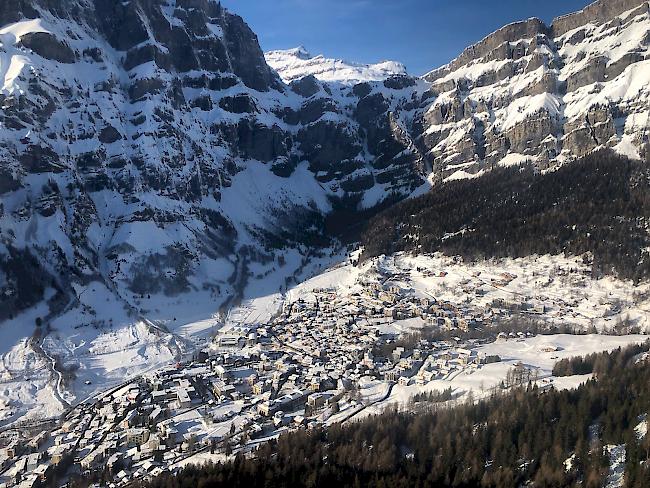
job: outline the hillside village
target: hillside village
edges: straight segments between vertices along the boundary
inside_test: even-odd
[[[64,481],[78,476],[111,482],[109,486],[123,486],[134,480],[148,479],[205,454],[216,460],[239,450],[247,450],[286,431],[348,421],[390,397],[393,387],[423,386],[457,376],[461,371],[470,374],[502,359],[479,351],[479,345],[494,341],[521,340],[528,335],[523,332],[497,333],[496,325],[516,315],[547,319],[550,312],[567,306],[563,298],[541,304],[539,300],[486,298],[483,286],[507,287],[517,276],[504,272],[492,278],[479,279],[479,272],[459,283],[466,300],[460,304],[438,299],[421,287],[410,286],[418,281],[390,261],[380,261],[356,275],[351,286],[314,287],[306,292],[291,294],[274,316],[264,323],[231,323],[220,328],[208,346],[197,351],[191,359],[137,376],[70,409],[57,423],[42,431],[37,428],[5,432],[0,456],[1,486],[39,486],[45,482]],[[446,270],[415,266],[413,273],[423,279],[445,279]],[[467,296],[482,297],[476,304]]]
[[[333,418],[351,418],[369,402],[359,385],[369,378],[387,384],[423,383],[448,375],[457,368],[480,367],[481,359],[472,351],[453,343],[434,343],[423,340],[412,351],[397,346],[388,357],[375,357],[371,350],[384,340],[375,325],[398,316],[423,315],[457,321],[454,310],[439,307],[431,300],[408,297],[399,290],[370,289],[368,295],[345,300],[331,290],[320,290],[313,302],[298,301],[289,305],[272,323],[256,328],[241,328],[217,335],[212,348],[199,352],[193,362],[180,363],[134,379],[70,411],[54,430],[40,432],[29,440],[17,436],[4,448],[0,457],[3,486],[37,486],[41,483],[75,474],[111,476],[116,486],[155,475],[200,452],[225,453],[288,430],[325,424]],[[382,307],[383,299],[395,303],[389,308]]]

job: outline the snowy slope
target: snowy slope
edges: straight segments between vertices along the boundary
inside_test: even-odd
[[[269,65],[276,70],[283,80],[288,83],[311,75],[322,81],[352,84],[367,81],[381,81],[393,75],[406,75],[406,69],[403,64],[393,61],[386,61],[375,64],[360,64],[339,59],[327,58],[322,55],[312,56],[303,46],[287,50],[276,50],[265,53],[265,57]]]
[[[255,36],[242,19],[222,8],[217,0],[148,0],[88,2],[84,0],[32,0],[13,5],[0,4],[0,293],[0,334],[10,390],[25,369],[34,380],[13,397],[8,391],[5,421],[12,421],[39,397],[49,405],[38,413],[50,415],[97,387],[184,355],[219,325],[224,313],[244,297],[273,293],[329,262],[333,240],[323,234],[323,220],[336,199],[349,201],[350,207],[375,205],[394,192],[405,196],[421,185],[426,172],[408,134],[402,130],[413,119],[414,107],[400,110],[404,99],[427,88],[411,79],[409,91],[375,82],[368,86],[368,96],[377,95],[372,105],[358,112],[359,96],[333,92],[324,84],[287,87],[266,63]],[[380,153],[386,158],[382,166],[373,164]],[[371,130],[376,141],[363,134],[361,126]],[[393,94],[390,105],[381,101]]]

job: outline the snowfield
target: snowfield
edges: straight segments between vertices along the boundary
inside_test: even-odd
[[[448,301],[457,305],[483,309],[496,300],[514,304],[526,302],[533,306],[544,307],[544,314],[534,316],[547,323],[580,327],[586,330],[591,327],[601,331],[611,328],[622,321],[632,323],[644,331],[650,331],[650,283],[640,285],[610,277],[594,280],[590,277],[590,268],[582,259],[559,256],[534,256],[516,259],[499,259],[469,263],[439,254],[414,256],[402,253],[393,256],[376,259],[357,267],[349,265],[340,265],[290,290],[290,299],[303,298],[315,289],[333,287],[344,293],[352,293],[362,290],[359,279],[377,279],[377,268],[387,270],[408,278],[403,280],[402,285],[426,296],[432,296],[441,301]]]
[[[283,80],[288,83],[311,75],[322,81],[350,85],[366,81],[381,81],[393,75],[406,75],[406,69],[403,64],[393,61],[386,61],[374,64],[364,64],[351,62],[339,59],[333,59],[327,58],[322,55],[312,56],[303,46],[293,49],[272,51],[265,53],[267,63],[276,70]]]
[[[208,345],[218,331],[269,321],[283,306],[284,296],[278,286],[294,276],[301,281],[328,268],[343,257],[331,250],[323,258],[315,257],[305,265],[303,255],[296,250],[286,253],[284,266],[260,266],[245,288],[243,302],[224,314],[220,309],[224,298],[203,290],[173,298],[160,294],[140,299],[142,316],[135,315],[102,283],[94,282],[79,290],[80,306],[69,310],[52,321],[51,329],[41,342],[32,340],[36,318],[46,316],[48,309],[45,303],[3,323],[0,329],[0,427],[19,420],[50,418],[60,415],[65,409],[124,381],[191,356],[194,351]],[[52,366],[57,360],[57,369],[64,370],[63,378]]]
[[[623,321],[634,324],[643,332],[649,331],[647,298],[648,284],[636,288],[633,283],[607,278],[592,280],[588,275],[588,268],[581,259],[552,256],[538,256],[516,260],[508,259],[466,264],[442,255],[415,256],[400,254],[390,257],[383,257],[358,267],[347,264],[341,264],[287,291],[285,299],[288,303],[298,300],[313,301],[318,290],[335,288],[340,295],[360,293],[365,288],[361,283],[378,279],[377,269],[388,270],[401,276],[410,275],[399,284],[420,294],[456,304],[484,308],[495,300],[529,300],[532,304],[544,307],[545,313],[534,316],[538,320],[556,325],[575,326],[580,329],[606,330]],[[488,394],[490,389],[500,384],[512,368],[521,364],[535,371],[541,386],[561,389],[574,388],[591,379],[591,375],[555,378],[550,375],[554,364],[561,359],[611,350],[647,340],[647,335],[616,336],[593,334],[589,335],[551,335],[503,340],[477,348],[478,352],[486,356],[500,355],[502,362],[453,373],[447,378],[435,380],[424,386],[394,386],[388,397],[385,382],[374,380],[362,386],[361,396],[372,405],[353,417],[357,418],[378,413],[390,405],[407,407],[411,398],[418,393],[444,390],[451,387],[456,398],[461,400],[471,391],[475,398]],[[376,325],[382,334],[401,334],[416,331],[426,326],[422,318],[404,319]],[[233,322],[249,323],[254,310],[262,310],[266,307],[264,298],[248,302],[246,316]],[[350,410],[333,417],[330,421],[338,421],[350,415]],[[512,281],[502,284],[504,273]]]
[[[193,302],[185,298],[178,301],[156,298],[155,309],[172,308],[177,321],[144,320],[133,318],[99,282],[90,286],[82,295],[84,307],[73,309],[55,320],[41,348],[30,347],[31,323],[45,311],[37,308],[6,323],[0,332],[2,359],[0,398],[0,423],[7,424],[22,417],[45,418],[60,414],[65,408],[124,380],[172,363],[209,344],[215,334],[242,327],[253,328],[270,321],[285,305],[299,299],[313,300],[316,291],[333,287],[343,296],[362,292],[367,283],[380,280],[381,272],[397,273],[401,280],[400,285],[424,296],[481,311],[495,301],[514,302],[527,301],[545,312],[531,317],[546,323],[603,331],[624,323],[648,332],[649,284],[639,286],[609,277],[593,281],[582,259],[548,256],[466,263],[442,255],[414,256],[403,254],[376,259],[357,267],[341,255],[313,259],[301,272],[298,283],[283,290],[277,287],[299,267],[302,259],[297,252],[294,258],[287,254],[287,265],[249,281],[242,303],[221,314],[218,301],[199,293]],[[364,415],[379,411],[392,403],[406,405],[410,397],[421,391],[443,390],[451,386],[460,397],[471,390],[478,396],[504,379],[509,369],[520,362],[538,370],[541,380],[560,388],[572,388],[587,380],[589,376],[555,379],[549,378],[554,363],[562,358],[608,350],[645,340],[646,336],[636,335],[619,337],[598,335],[580,336],[555,335],[500,342],[483,346],[478,350],[486,355],[500,355],[503,361],[419,387],[396,385],[388,398],[365,410]],[[376,324],[380,333],[399,335],[419,330],[427,326],[423,319],[413,318]],[[376,401],[386,394],[385,385],[379,382],[364,388],[366,400]],[[65,379],[51,368],[54,360],[64,372]],[[99,320],[110,325],[97,328]]]
[[[311,172],[309,162],[300,160],[287,178],[276,175],[268,164],[231,153],[213,130],[217,122],[235,127],[251,118],[260,128],[281,130],[271,137],[294,135],[314,124],[339,126],[347,135],[364,132],[352,114],[360,107],[351,87],[360,82],[378,82],[369,93],[385,102],[394,135],[409,135],[398,158],[418,151],[410,135],[432,139],[431,160],[440,161],[444,180],[480,177],[488,168],[477,167],[474,155],[462,158],[458,153],[476,132],[509,131],[542,117],[555,123],[588,119],[595,108],[614,105],[612,146],[622,153],[638,159],[641,137],[648,134],[650,70],[648,44],[650,12],[622,13],[614,22],[586,26],[562,36],[555,47],[529,39],[521,40],[531,56],[545,61],[488,84],[484,82],[511,62],[478,58],[431,82],[416,78],[407,89],[381,82],[395,75],[407,75],[405,66],[392,60],[368,65],[312,55],[305,48],[268,52],[265,58],[286,83],[311,75],[330,85],[318,84],[318,93],[306,98],[289,89],[258,92],[241,83],[209,93],[211,108],[172,112],[180,132],[172,137],[149,119],[145,130],[129,120],[166,103],[160,94],[131,101],[127,92],[97,89],[109,80],[117,87],[153,79],[170,86],[176,76],[150,60],[125,70],[123,53],[106,47],[89,26],[58,18],[43,8],[42,18],[0,26],[0,96],[5,102],[22,93],[26,106],[44,103],[29,87],[33,82],[56,99],[70,89],[74,103],[57,105],[47,122],[55,136],[48,144],[56,156],[55,171],[26,173],[17,188],[1,195],[0,230],[15,249],[32,249],[46,266],[72,268],[81,279],[70,287],[71,300],[55,312],[46,303],[56,292],[48,288],[41,303],[1,324],[0,335],[0,426],[22,419],[55,417],[74,404],[126,379],[175,362],[210,344],[216,333],[266,324],[287,304],[300,299],[313,300],[317,289],[334,288],[343,295],[363,292],[368,283],[381,283],[386,272],[400,276],[394,282],[421,297],[431,297],[472,313],[483,313],[498,303],[505,309],[526,305],[530,318],[546,324],[603,333],[624,327],[649,332],[650,285],[626,282],[609,277],[593,281],[582,258],[545,256],[467,263],[451,257],[395,255],[354,266],[338,247],[318,253],[294,242],[282,250],[266,244],[265,235],[289,232],[301,215],[325,215],[332,210],[332,197],[348,196],[341,183],[369,178],[377,184],[360,194],[359,208],[371,209],[395,190],[392,182],[378,184],[368,144],[355,156],[366,161],[343,179],[322,183],[325,171]],[[442,380],[460,393],[488,388],[502,379],[513,364],[521,361],[548,375],[555,360],[569,354],[604,350],[643,338],[637,335],[620,338],[593,336],[549,336],[491,344],[481,352],[503,356],[504,362]],[[100,166],[121,159],[138,161],[175,191],[155,191],[135,166],[91,170],[95,175],[119,174],[134,187],[126,194],[104,184],[96,191],[80,192],[74,186],[82,157],[96,151]],[[602,54],[610,68],[630,54],[642,57],[604,81],[591,83],[559,95],[538,87],[550,76],[567,83]],[[20,45],[21,38],[34,33],[49,34],[79,54],[97,47],[104,55],[100,64],[85,56],[76,63],[55,63]],[[13,129],[0,125],[0,139],[16,143],[0,145],[0,154],[13,174],[24,172],[16,156],[43,137],[32,126]],[[413,391],[368,380],[361,396],[377,410],[392,402],[404,403]],[[187,200],[173,197],[201,169],[199,152],[213,174],[205,188],[219,187],[218,195],[202,189]],[[421,318],[386,320],[375,325],[381,334],[402,335],[428,326]],[[311,97],[326,104],[316,120],[292,123],[279,114],[286,108],[298,113]],[[538,161],[538,153],[521,148],[500,154],[493,164],[511,166]],[[251,113],[216,108],[232,97],[250,98],[255,106]],[[207,88],[187,85],[178,94],[192,102],[200,102]],[[418,174],[423,183],[411,196],[428,191],[439,174]],[[114,129],[117,139],[102,144],[89,132]],[[183,26],[172,2],[162,9],[171,25]],[[554,386],[570,389],[588,377],[553,379]],[[410,134],[411,124],[423,114],[423,133]],[[208,30],[215,39],[225,37],[220,26],[208,23]],[[561,150],[554,134],[541,143]],[[196,216],[214,212],[215,225]],[[458,107],[472,116],[449,117]],[[147,41],[162,51],[168,48],[152,38]],[[198,79],[211,73],[200,70],[189,74]],[[0,287],[9,281],[0,269]],[[89,226],[74,223],[76,213]],[[226,162],[238,168],[223,172]],[[0,255],[8,254],[6,246],[0,243]],[[563,62],[550,64],[556,54]],[[554,346],[556,353],[539,351]]]

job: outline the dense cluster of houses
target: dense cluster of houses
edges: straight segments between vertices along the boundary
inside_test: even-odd
[[[92,477],[111,486],[125,485],[134,480],[153,477],[200,453],[226,454],[234,449],[245,449],[251,440],[270,438],[290,429],[308,428],[354,414],[364,408],[364,397],[361,385],[370,380],[377,383],[423,385],[435,379],[443,379],[460,370],[480,367],[482,360],[468,343],[420,341],[413,347],[383,347],[395,342],[395,334],[380,333],[382,324],[417,318],[422,325],[453,329],[480,326],[490,316],[477,314],[399,286],[397,277],[382,282],[360,280],[357,292],[341,295],[334,289],[315,289],[308,297],[288,303],[270,323],[231,327],[216,335],[211,346],[196,354],[192,362],[180,363],[143,375],[100,395],[68,412],[57,427],[27,439],[17,436],[0,453],[0,486],[35,487],[50,480],[76,476]]]

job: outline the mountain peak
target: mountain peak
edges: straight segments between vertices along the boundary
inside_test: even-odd
[[[308,60],[313,57],[309,51],[302,45],[295,48],[284,51],[287,55],[295,56],[297,59]],[[283,52],[281,51],[274,51],[277,52]]]
[[[366,81],[381,81],[394,75],[406,74],[406,68],[402,63],[391,61],[385,61],[374,64],[367,64],[347,61],[342,59],[328,58],[323,55],[313,56],[303,45],[295,48],[284,50],[276,50],[268,52],[265,55],[268,64],[277,71],[283,80],[287,83],[311,75],[323,81],[350,84]]]

